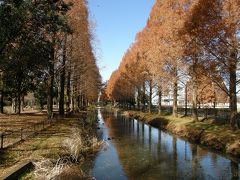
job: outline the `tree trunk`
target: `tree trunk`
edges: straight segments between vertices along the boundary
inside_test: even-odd
[[[229,98],[230,102],[230,123],[232,130],[235,130],[236,128],[237,109],[237,103],[236,86],[237,80],[236,75],[236,71],[237,67],[236,69],[237,64],[236,61],[232,61],[230,65],[230,82],[229,86],[230,100]]]
[[[15,99],[17,98],[12,98],[12,112],[15,113],[16,113],[16,106],[15,103],[16,105],[16,100]]]
[[[70,82],[71,78],[71,74],[70,69],[67,76],[67,103],[66,104],[68,113],[70,111],[71,97],[71,93],[70,95],[71,90],[71,86]]]
[[[198,60],[195,56],[193,59],[192,72],[191,71],[192,80],[192,119],[194,122],[198,122],[198,107],[197,109],[198,101],[198,94],[197,96],[198,87],[197,70]]]
[[[18,94],[17,97],[17,114],[20,115],[21,111],[21,96],[20,91],[16,94]]]
[[[185,89],[185,103],[184,116],[187,116],[188,114],[188,108],[187,105],[188,107],[187,97],[188,93],[187,84],[186,82]]]
[[[80,102],[81,104],[80,99],[80,95],[78,95],[77,98],[77,107],[79,110],[80,106]]]
[[[78,104],[79,108],[80,108],[84,107],[83,106],[82,100],[83,98],[81,94],[79,96],[79,106]]]
[[[17,81],[17,89],[16,96],[17,94],[16,101],[16,113],[20,115],[21,111],[21,86],[22,82],[20,76],[21,78],[20,74]]]
[[[140,109],[140,97],[141,97],[140,93],[141,93],[139,88],[136,90],[138,90],[137,101],[137,107],[139,111]]]
[[[66,45],[67,37],[65,34],[63,45],[62,63],[62,66],[60,78],[60,92],[59,107],[59,114],[60,116],[64,116],[64,99],[65,83],[65,72],[66,56]]]
[[[177,98],[178,94],[178,87],[177,72],[177,67],[174,67],[174,75],[173,79],[174,77],[173,88],[173,110],[172,114],[174,117],[178,117],[177,110],[177,102],[178,98],[177,100],[178,96]]]
[[[152,80],[150,80],[149,83],[149,101],[148,105],[149,113],[151,113],[152,109]]]
[[[213,104],[214,117],[215,119],[217,115],[216,102],[216,101],[214,101]]]
[[[161,86],[158,86],[158,114],[161,114],[162,112],[162,90]]]
[[[24,95],[22,95],[21,98],[21,110],[23,113],[24,109]]]
[[[54,58],[55,60],[54,55],[54,47],[52,47],[51,52],[51,56],[49,62],[49,76],[47,82],[47,111],[48,117],[50,120],[53,116],[53,94],[54,78]]]
[[[82,96],[82,102],[81,100],[82,104],[81,102],[82,106],[85,106],[85,98],[83,94]]]
[[[82,100],[81,101],[81,105],[82,107],[85,106],[84,102],[85,104],[84,95],[81,95]]]
[[[208,107],[205,108],[204,119],[208,119]]]
[[[72,107],[72,111],[75,112],[75,104],[74,100],[75,98],[73,94],[72,97],[71,101]]]
[[[197,103],[198,105],[197,100],[197,90],[198,88],[197,83],[197,79],[195,73],[192,78],[192,87],[193,85],[192,92],[192,119],[194,122],[198,122],[198,112]]]
[[[143,111],[145,111],[146,97],[146,91],[145,80],[143,83],[143,93],[142,97],[143,107]]]
[[[0,75],[0,85],[1,91],[0,106],[0,113],[2,113],[3,115],[4,111],[4,89],[3,76],[3,72],[1,72]]]
[[[18,112],[18,101],[17,103],[18,99],[17,97],[15,98],[14,99],[14,113],[17,114]]]
[[[85,106],[85,98],[83,94],[82,97],[82,101],[81,102],[82,106]]]
[[[0,106],[0,113],[2,113],[3,115],[4,111],[4,92],[2,89],[1,92],[0,104],[1,108]]]

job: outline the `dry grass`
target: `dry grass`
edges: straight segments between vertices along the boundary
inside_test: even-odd
[[[85,136],[90,134],[84,134],[83,138],[83,131],[87,132],[83,129],[73,128],[71,138],[66,138],[63,142],[62,146],[65,151],[64,156],[63,156],[56,160],[46,159],[41,159],[41,160],[34,163],[35,165],[34,178],[37,179],[45,179],[47,180],[56,179],[63,176],[67,176],[67,174],[71,174],[73,168],[75,163],[79,164],[83,163],[87,159],[88,155],[93,154],[102,146],[103,142],[98,140],[96,137],[89,135],[91,136]],[[77,175],[78,179],[79,178],[87,177],[86,176],[82,170],[78,167],[79,168],[75,168],[74,175],[75,176]]]
[[[74,128],[85,129],[80,133],[92,133],[92,135],[95,128],[89,127],[90,128],[85,128],[89,126],[81,119],[77,118],[67,118],[63,120],[58,120],[55,124],[40,132],[35,136],[29,138],[23,142],[13,147],[7,149],[1,152],[0,153],[0,169],[1,173],[0,178],[1,180],[1,176],[15,168],[20,161],[31,159],[35,159],[36,161],[44,159],[54,159],[56,160],[60,158],[65,157],[69,155],[63,147],[63,143],[67,138],[72,139],[72,129]],[[38,117],[37,119],[41,121],[45,118],[44,116]],[[14,121],[23,124],[25,124],[19,120]],[[31,118],[28,118],[32,123]],[[23,118],[22,121],[26,121]]]
[[[104,141],[99,141],[96,137],[92,136],[88,137],[89,133],[83,133],[80,131],[86,131],[82,129],[82,130],[74,128],[72,131],[72,137],[70,138],[66,138],[63,142],[63,146],[66,151],[66,153],[69,153],[72,160],[76,162],[83,160],[87,155],[88,154],[97,150],[102,146],[103,142]]]
[[[43,159],[34,163],[35,169],[33,175],[34,173],[34,178],[41,180],[49,180],[53,179],[57,176],[59,176],[68,165],[64,160],[64,159],[59,158],[57,161],[58,162],[54,162],[49,159]]]
[[[23,113],[20,115],[14,115],[0,114],[0,132],[7,132],[18,131],[22,128],[25,128],[32,125],[43,121],[46,120],[46,114],[44,113],[34,113],[30,112],[32,113]]]

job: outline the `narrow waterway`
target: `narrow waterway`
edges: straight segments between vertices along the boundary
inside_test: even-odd
[[[111,179],[115,180],[120,179],[202,179],[239,179],[239,162],[233,159],[229,159],[219,154],[205,149],[169,134],[165,132],[149,126],[139,121],[126,119],[116,113],[114,114],[102,114],[100,110],[98,112],[99,128],[98,133],[100,138],[107,142],[107,146],[102,149],[97,155],[95,159],[88,166],[88,172],[98,180],[104,180]]]

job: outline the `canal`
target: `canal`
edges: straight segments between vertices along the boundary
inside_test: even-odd
[[[200,179],[239,179],[239,162],[234,159],[230,159],[225,156],[186,141],[168,133],[145,124],[134,119],[127,119],[117,113],[112,114],[102,113],[99,109],[98,114],[99,127],[98,134],[99,138],[105,140],[106,144],[93,160],[93,161],[86,165],[85,169],[98,180],[103,180],[112,179],[116,180],[133,179]]]

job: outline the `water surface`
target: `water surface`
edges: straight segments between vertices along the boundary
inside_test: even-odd
[[[117,179],[170,179],[225,179],[239,179],[239,162],[233,159],[229,159],[224,156],[190,143],[184,140],[178,138],[168,133],[149,126],[143,123],[133,119],[126,119],[116,113],[114,114],[106,114],[102,115],[100,109],[98,113],[99,127],[98,133],[99,137],[107,142],[107,146],[100,151],[89,167],[90,174],[98,180]]]

